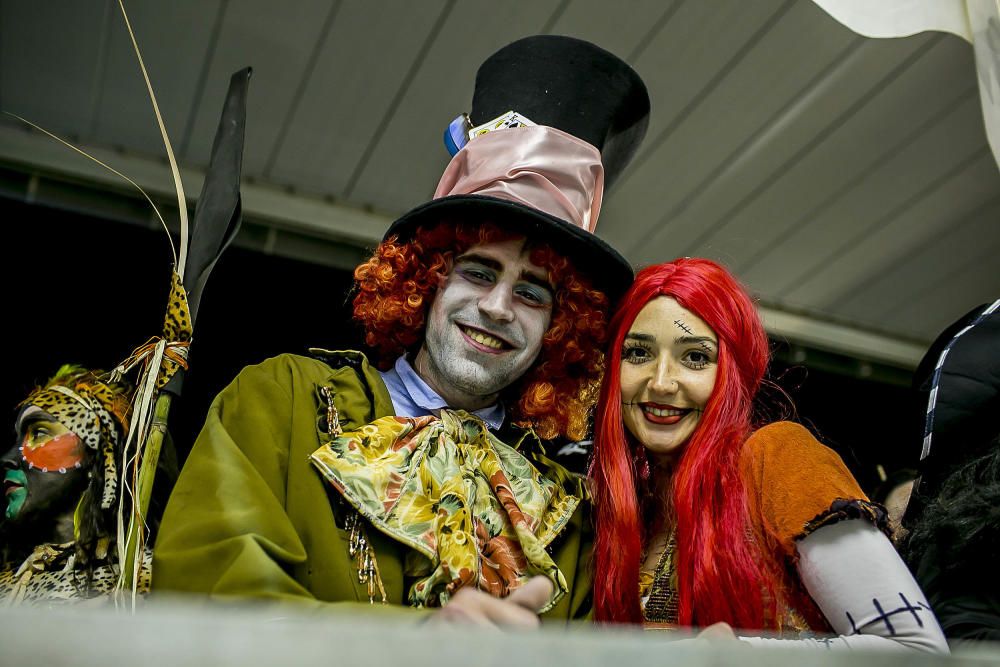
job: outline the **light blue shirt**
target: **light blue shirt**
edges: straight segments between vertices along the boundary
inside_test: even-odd
[[[431,388],[417,373],[403,354],[396,361],[393,368],[380,373],[390,395],[396,415],[404,417],[439,416],[440,409],[449,407],[446,401]],[[505,410],[501,403],[496,404],[471,412],[484,421],[488,428],[495,431],[499,429],[505,418]]]

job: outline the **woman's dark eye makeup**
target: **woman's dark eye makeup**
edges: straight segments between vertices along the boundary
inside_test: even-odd
[[[653,358],[654,354],[651,346],[644,342],[636,340],[626,340],[622,349],[622,360],[635,364],[645,362]],[[682,353],[680,359],[686,366],[695,370],[703,369],[714,361],[714,351],[707,346],[687,350]]]
[[[689,366],[697,370],[703,368],[709,364],[712,360],[709,354],[703,350],[694,350],[686,354],[684,359]]]
[[[622,355],[622,359],[632,363],[640,363],[649,359],[653,356],[651,348],[646,344],[634,341],[629,341],[624,344]]]

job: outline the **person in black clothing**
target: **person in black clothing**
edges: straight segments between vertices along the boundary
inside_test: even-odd
[[[974,639],[1000,641],[1000,589],[988,580],[996,581],[995,567],[1000,554],[1000,440],[994,440],[990,451],[955,470],[942,484],[937,496],[925,507],[919,520],[912,528],[905,545],[904,555],[938,617],[948,639]]]
[[[951,640],[976,639],[1000,640],[1000,592],[996,585],[995,565],[1000,555],[1000,427],[996,418],[1000,395],[1000,299],[990,305],[978,307],[947,328],[932,345],[916,373],[918,391],[926,396],[925,429],[919,477],[902,523],[910,534],[900,547],[904,557],[935,610],[946,636]]]

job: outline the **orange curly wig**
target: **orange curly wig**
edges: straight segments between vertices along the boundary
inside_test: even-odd
[[[576,441],[587,436],[590,411],[596,401],[604,364],[603,348],[607,338],[609,298],[578,273],[572,263],[544,244],[532,244],[530,260],[547,269],[549,281],[555,286],[552,318],[535,365],[517,382],[503,391],[515,425],[533,428],[542,439],[563,436]],[[366,343],[376,351],[378,365],[386,370],[400,354],[417,352],[423,340],[426,315],[441,280],[449,272],[453,258],[473,245],[507,240],[520,236],[490,223],[475,224],[442,222],[436,225],[418,229],[408,243],[392,237],[380,244],[370,259],[355,269],[358,292],[354,300],[354,317],[364,326]]]

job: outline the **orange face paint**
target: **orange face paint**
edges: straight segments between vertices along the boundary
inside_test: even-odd
[[[33,468],[39,469],[43,472],[57,472],[64,473],[71,469],[80,467],[84,457],[84,446],[78,437],[72,431],[53,436],[41,435],[29,433],[24,439],[20,449],[23,459]]]

